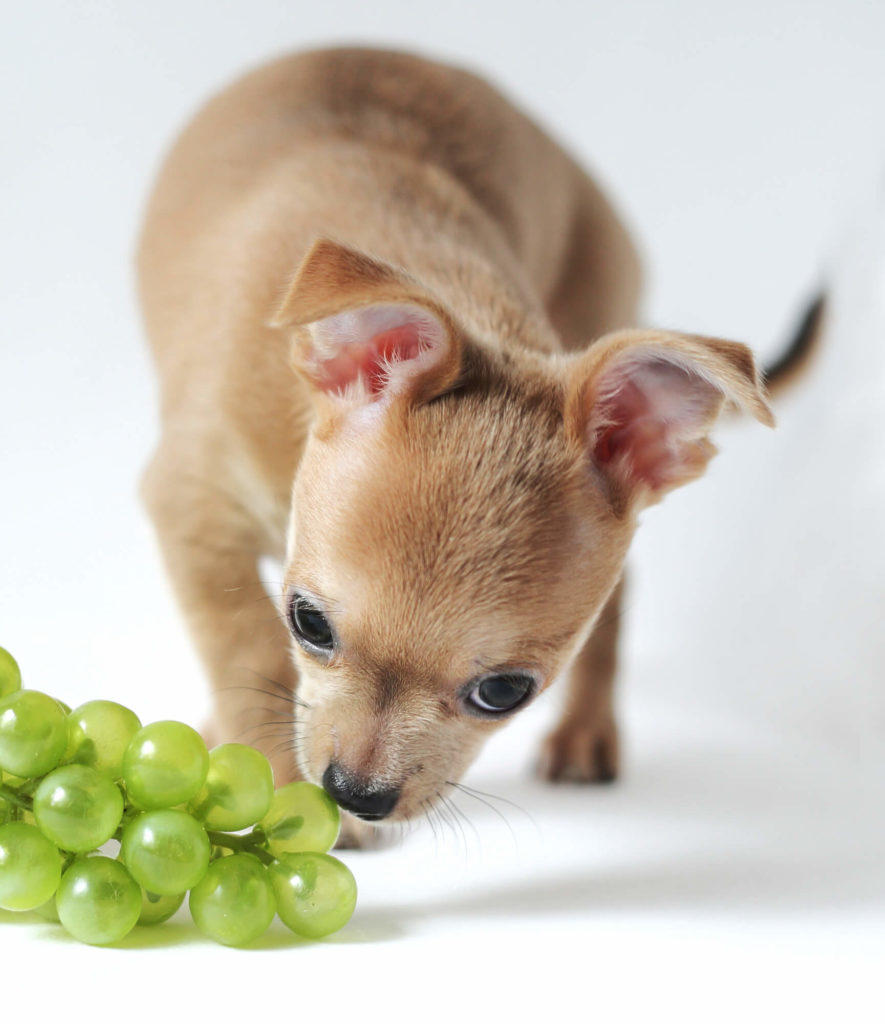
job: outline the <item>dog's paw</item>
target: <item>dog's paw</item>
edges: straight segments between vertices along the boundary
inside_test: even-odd
[[[619,745],[618,730],[615,722],[611,717],[590,721],[575,719],[566,719],[547,737],[542,746],[538,769],[541,777],[549,781],[597,782],[612,782],[617,778],[619,767]]]

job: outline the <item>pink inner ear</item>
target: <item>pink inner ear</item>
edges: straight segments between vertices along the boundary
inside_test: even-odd
[[[650,406],[642,391],[628,381],[612,398],[611,402],[606,407],[606,418],[609,422],[603,427],[596,439],[594,454],[597,463],[606,467],[619,462],[632,482],[641,482],[653,487],[659,483],[659,466],[665,461],[667,440],[665,426],[649,414]]]
[[[630,485],[643,485],[654,491],[661,491],[696,476],[702,469],[711,451],[703,435],[721,400],[721,394],[703,378],[671,363],[652,361],[635,363],[612,371],[603,381],[595,412],[597,424],[593,441],[593,455],[597,464],[614,472]]]
[[[403,390],[439,362],[448,350],[448,335],[440,320],[427,309],[415,304],[403,303],[359,307],[315,322],[309,326],[311,345],[306,354],[305,364],[316,386],[327,394],[353,402],[379,401],[383,395]]]
[[[327,392],[344,393],[349,386],[363,380],[370,395],[375,396],[382,391],[389,378],[390,369],[394,364],[415,359],[423,351],[417,323],[407,323],[375,335],[363,343],[354,342],[343,348],[335,356],[317,363],[320,386]]]

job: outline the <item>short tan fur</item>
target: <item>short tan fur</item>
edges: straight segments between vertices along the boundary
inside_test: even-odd
[[[400,821],[419,815],[461,777],[487,736],[565,672],[569,689],[561,722],[544,744],[541,769],[550,779],[610,780],[618,771],[618,740],[612,699],[623,567],[640,510],[702,473],[713,451],[708,432],[727,402],[773,423],[752,355],[736,343],[637,327],[640,272],[633,244],[603,194],[562,149],[493,88],[469,73],[404,54],[341,48],[282,58],[235,83],[204,107],[173,147],[151,196],[139,249],[140,295],[162,387],[162,438],[144,479],[144,492],[177,595],[215,691],[214,737],[255,739],[271,754],[279,781],[299,775],[328,786],[343,805],[370,820]],[[329,625],[330,645],[294,642],[265,599],[257,564],[264,555],[283,563],[282,622]],[[355,842],[366,827],[351,819],[346,835]]]

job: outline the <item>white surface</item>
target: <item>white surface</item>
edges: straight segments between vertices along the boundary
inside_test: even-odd
[[[885,384],[885,229],[858,204],[882,175],[885,9],[865,2],[744,2],[733,10],[707,3],[403,4],[229,2],[64,4],[57,1],[12,8],[5,16],[0,148],[0,641],[19,657],[28,683],[74,703],[103,695],[129,702],[145,720],[169,716],[199,722],[206,703],[197,668],[169,597],[134,486],[155,434],[153,387],[131,298],[130,251],[143,195],[162,148],[197,102],[240,69],[281,50],[317,42],[367,40],[413,46],[481,68],[496,78],[598,169],[642,239],[650,271],[649,320],[741,338],[771,353],[819,272],[829,264],[835,299],[828,345],[810,378],[779,406],[779,432],[737,422],[720,433],[722,453],[708,477],[647,514],[636,548],[622,698],[628,770],[615,788],[550,790],[530,780],[532,750],[555,709],[545,702],[496,738],[465,781],[520,805],[496,803],[507,822],[465,795],[457,802],[473,823],[463,833],[424,826],[393,851],[348,856],[362,888],[355,921],[333,941],[299,946],[275,931],[258,951],[228,951],[197,938],[186,917],[106,951],[79,946],[46,926],[0,916],[0,963],[41,1018],[92,1019],[123,1003],[131,1020],[153,1019],[185,985],[205,1019],[314,1014],[379,1013],[392,1020],[498,1017],[521,1021],[570,1007],[569,1016],[597,1020],[880,1020],[885,927],[885,697],[883,693],[885,442],[880,411]],[[0,1010],[16,1004],[16,990],[4,982]]]

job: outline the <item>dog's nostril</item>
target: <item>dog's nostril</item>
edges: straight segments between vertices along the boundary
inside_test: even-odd
[[[332,761],[324,773],[322,780],[323,788],[342,808],[366,820],[381,820],[392,812],[400,795],[398,789],[378,789],[364,784],[336,762]]]

